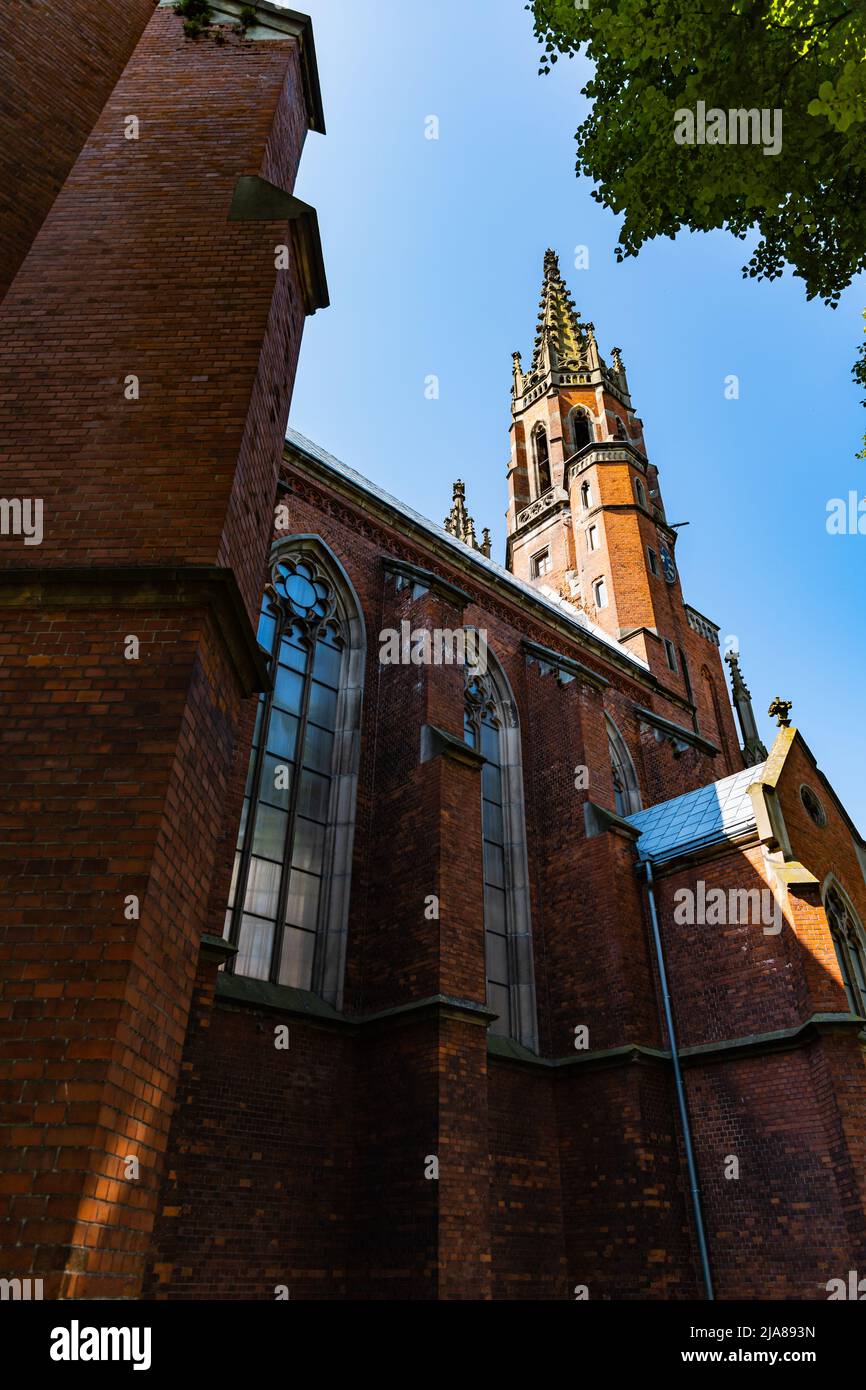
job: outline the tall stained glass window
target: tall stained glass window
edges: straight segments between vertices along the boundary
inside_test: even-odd
[[[273,691],[260,696],[236,850],[226,922],[226,935],[238,945],[234,973],[306,989],[313,988],[318,934],[326,906],[333,849],[335,750],[347,664],[347,631],[332,580],[308,553],[278,559],[263,601],[258,636],[259,644],[272,653]]]
[[[485,664],[466,669],[464,723],[466,742],[482,754],[481,783],[486,989],[488,1008],[498,1016],[489,1031],[518,1040],[530,1049],[537,1048],[536,1014],[527,851],[520,737],[516,706],[505,674],[484,642]]]

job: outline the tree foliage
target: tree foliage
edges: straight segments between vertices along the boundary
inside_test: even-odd
[[[866,260],[866,2],[861,0],[606,0],[532,0],[535,31],[545,50],[540,69],[547,72],[560,56],[584,51],[595,67],[582,92],[591,100],[591,111],[578,130],[578,170],[595,181],[594,198],[622,217],[617,255],[634,256],[648,239],[675,235],[682,226],[695,230],[727,229],[740,239],[756,228],[760,238],[743,274],[774,280],[788,264],[805,283],[807,298],[819,297],[833,306]],[[696,109],[700,101],[709,109],[782,111],[782,142],[779,154],[766,154],[762,144],[677,144],[674,139],[675,112]],[[853,372],[862,381],[866,367],[861,357]]]

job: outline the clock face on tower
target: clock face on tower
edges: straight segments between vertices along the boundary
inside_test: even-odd
[[[670,551],[666,545],[661,543],[659,549],[659,554],[661,559],[664,576],[668,583],[672,584],[675,582],[677,575],[676,567]]]

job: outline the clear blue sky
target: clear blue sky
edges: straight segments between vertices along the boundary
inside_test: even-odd
[[[582,62],[561,62],[549,77],[537,76],[538,51],[522,0],[309,0],[296,2],[313,16],[328,134],[309,136],[296,193],[318,208],[332,304],[307,323],[290,424],[437,522],[449,509],[452,479],[462,476],[477,527],[492,527],[495,559],[503,560],[512,350],[531,352],[545,247],[554,246],[583,316],[594,320],[602,353],[619,344],[671,521],[689,521],[677,548],[686,599],[740,640],[743,667],[766,743],[775,727],[764,713],[774,694],[792,700],[795,721],[860,829],[866,833],[866,726],[862,717],[866,664],[863,615],[866,536],[828,536],[826,502],[866,488],[866,463],[855,459],[866,418],[849,372],[862,333],[863,282],[849,290],[836,312],[806,298],[791,273],[771,286],[740,278],[749,247],[719,233],[655,243],[621,266],[613,258],[618,221],[591,199],[589,181],[575,178],[575,130],[583,114]],[[589,246],[589,270],[572,270],[576,245]],[[723,398],[728,373],[740,378],[740,400]],[[434,114],[440,121],[439,141],[425,139],[425,119]],[[424,399],[427,375],[440,377],[440,399]]]

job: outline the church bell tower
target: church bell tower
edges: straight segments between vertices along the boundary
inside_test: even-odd
[[[507,516],[507,567],[518,577],[581,608],[591,620],[654,666],[666,667],[668,679],[677,675],[664,641],[676,639],[683,606],[675,560],[676,531],[667,524],[656,467],[648,460],[641,422],[634,411],[620,349],[612,348],[609,365],[600,354],[593,323],[582,320],[562,277],[555,252],[546,251],[539,318],[531,365],[524,373],[519,353],[514,353],[509,505]]]

